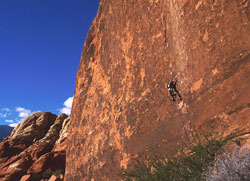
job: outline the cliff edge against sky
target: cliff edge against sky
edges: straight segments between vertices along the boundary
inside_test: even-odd
[[[66,166],[66,180],[97,180],[118,180],[118,175],[122,168],[127,169],[132,158],[153,152],[153,150],[164,150],[182,141],[187,142],[192,141],[192,134],[195,129],[205,132],[220,131],[225,127],[227,132],[238,128],[242,131],[242,135],[248,135],[250,131],[250,40],[250,6],[247,0],[223,0],[219,1],[191,0],[153,0],[143,1],[101,0],[97,16],[93,22],[86,38],[76,79],[76,85],[69,131]],[[166,86],[173,79],[177,79],[177,88],[183,98],[183,101],[172,101]]]

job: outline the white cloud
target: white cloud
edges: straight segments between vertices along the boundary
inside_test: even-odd
[[[66,113],[64,114],[70,115],[71,111],[71,108],[63,107],[65,108],[61,108],[60,111],[62,113]]]
[[[70,108],[72,107],[73,97],[69,97],[64,103],[64,106]]]
[[[8,108],[3,108],[1,110],[6,112],[10,112],[12,111]]]
[[[0,113],[0,118],[6,118],[8,114],[6,113]]]
[[[8,123],[12,123],[8,126],[15,127],[27,117],[31,115],[33,112],[29,109],[28,109],[21,107],[16,107],[16,110],[15,110],[18,114],[18,118],[14,119],[16,120],[10,119],[8,119],[8,116],[11,115],[11,110],[8,108],[4,108],[0,109],[1,113],[0,111],[0,118],[5,118],[5,122]]]
[[[16,112],[19,112],[19,117],[24,119],[24,118],[28,117],[31,113],[31,110],[20,107],[17,107],[16,110]]]
[[[64,107],[60,109],[60,113],[64,113],[68,115],[70,115],[72,106],[73,98],[74,97],[69,97],[64,103]]]
[[[15,122],[12,120],[5,120],[5,122],[11,123]]]
[[[9,115],[11,115],[11,112],[9,108],[4,108],[0,109],[0,118],[5,118]]]
[[[32,111],[28,109],[21,107],[17,107],[16,109],[16,113],[17,111],[18,113],[19,120],[18,117],[15,121],[11,120],[6,120],[6,122],[10,121],[14,121],[13,122],[12,124],[8,124],[10,125],[8,126],[15,127],[27,117],[31,115],[32,113]]]
[[[8,125],[11,127],[15,127],[19,124],[17,123],[13,123]]]

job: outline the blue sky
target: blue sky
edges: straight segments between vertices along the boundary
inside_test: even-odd
[[[0,124],[14,125],[19,122],[32,113],[38,111],[48,111],[57,114],[64,112],[69,113],[75,86],[75,78],[80,60],[81,53],[87,32],[98,10],[99,0],[0,0]]]

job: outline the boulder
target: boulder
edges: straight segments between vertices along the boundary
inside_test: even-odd
[[[41,174],[47,170],[52,170],[65,169],[65,152],[64,147],[54,152],[53,149],[55,147],[56,143],[59,138],[62,127],[66,119],[69,123],[69,117],[65,114],[61,114],[58,116],[54,114],[47,112],[38,112],[40,113],[35,113],[28,117],[15,128],[12,132],[10,136],[3,141],[0,145],[0,180],[13,181],[20,180],[23,176],[23,179],[28,178],[25,175]]]

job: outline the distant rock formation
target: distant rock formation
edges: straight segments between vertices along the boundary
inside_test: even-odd
[[[4,138],[8,137],[11,133],[13,129],[14,128],[7,125],[0,125],[0,143]]]
[[[59,170],[65,170],[65,152],[67,133],[70,118],[65,114],[56,115],[48,112],[39,112],[35,113],[28,117],[13,130],[10,136],[3,141],[0,145],[0,180],[13,181],[19,181],[24,175],[24,178],[32,177],[32,175],[38,175],[47,172],[51,172]]]
[[[213,0],[209,1],[203,0],[133,0],[129,1],[119,0],[101,0],[97,15],[92,24],[86,38],[77,75],[68,139],[66,171],[66,180],[93,180],[97,181],[106,180],[119,180],[118,175],[122,169],[130,168],[130,161],[135,157],[148,155],[155,151],[164,151],[180,142],[192,142],[192,134],[195,129],[202,132],[221,131],[225,128],[225,133],[238,128],[243,130],[242,135],[249,135],[250,131],[250,9],[249,1],[241,0]],[[177,89],[183,100],[173,101],[166,86],[171,80],[177,80]]]

